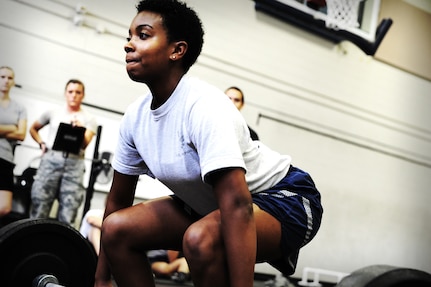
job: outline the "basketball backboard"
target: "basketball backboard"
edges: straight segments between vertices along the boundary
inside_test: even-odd
[[[290,23],[298,26],[308,31],[328,39],[334,42],[339,42],[344,40],[348,40],[354,43],[364,51],[367,55],[374,55],[379,45],[392,23],[392,19],[384,19],[378,24],[380,4],[380,0],[278,0],[254,0],[256,10],[264,12]],[[356,25],[339,25],[339,27],[331,27],[327,24],[330,20],[334,21],[334,9],[330,7],[338,6],[337,10],[346,14],[351,12],[350,10],[355,9],[352,14],[356,20]],[[336,22],[341,20],[335,20]]]

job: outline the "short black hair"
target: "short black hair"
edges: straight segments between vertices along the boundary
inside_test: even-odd
[[[204,32],[201,20],[193,9],[189,7],[183,2],[176,0],[141,0],[136,6],[137,12],[150,11],[161,15],[163,24],[167,32],[168,41],[171,42],[184,40],[188,45],[188,49],[183,58],[183,67],[186,73],[196,61],[202,50],[204,39]]]

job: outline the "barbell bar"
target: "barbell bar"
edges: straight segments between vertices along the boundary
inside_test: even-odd
[[[38,276],[33,280],[32,287],[66,287],[62,285],[57,284],[59,283],[57,278],[53,275],[49,274],[44,274]]]

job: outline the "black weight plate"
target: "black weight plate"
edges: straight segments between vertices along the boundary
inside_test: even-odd
[[[368,283],[367,287],[431,287],[431,274],[427,273],[423,271],[414,269],[406,268],[399,268],[397,269],[391,270],[377,277]]]
[[[66,224],[50,219],[24,219],[9,224],[0,229],[0,277],[2,287],[31,286],[34,278],[42,274],[51,274],[58,278],[59,284],[69,287],[92,287],[94,284],[94,277],[97,260],[97,256],[91,244],[74,228]]]
[[[387,265],[371,265],[355,271],[341,280],[335,287],[414,287],[431,287],[431,274],[419,270],[407,268],[403,268]]]

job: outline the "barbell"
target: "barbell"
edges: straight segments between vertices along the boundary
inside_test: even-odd
[[[92,245],[75,229],[67,224],[51,219],[23,219],[10,223],[0,229],[0,286],[6,287],[92,287],[94,283],[94,278],[97,262],[97,255]],[[419,270],[383,265],[373,265],[355,271],[341,280],[335,287],[431,287],[431,274]]]
[[[431,287],[431,274],[424,271],[410,268],[398,267],[397,266],[378,264],[380,265],[372,265],[357,270],[342,279],[335,287]]]
[[[53,287],[57,286],[78,287],[94,286],[94,276],[97,263],[97,255],[89,241],[82,236],[76,229],[64,223],[51,219],[23,219],[8,224],[0,229],[0,286],[5,287]]]

